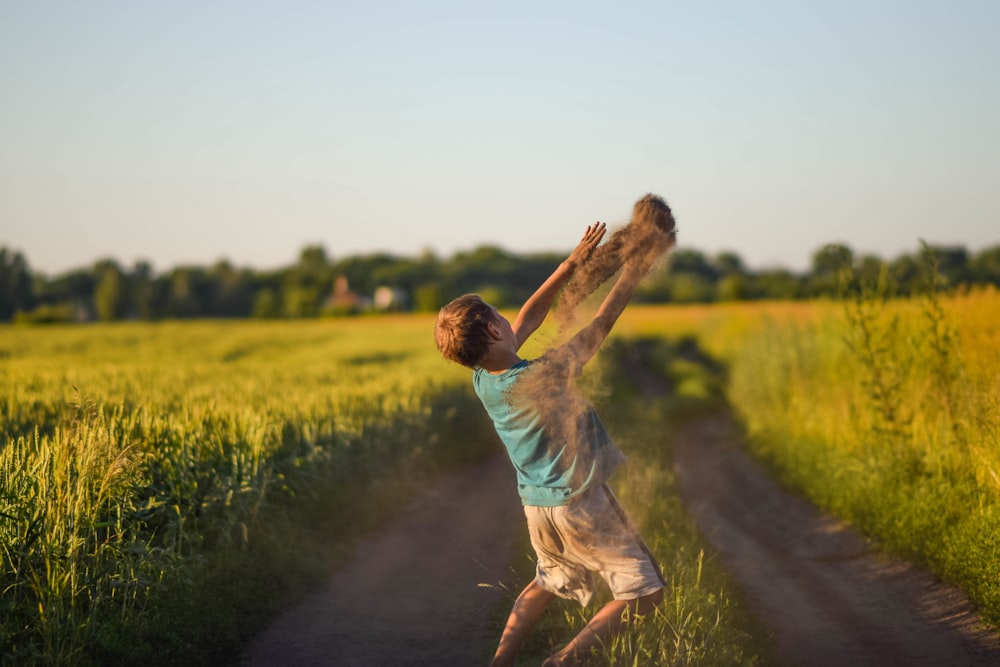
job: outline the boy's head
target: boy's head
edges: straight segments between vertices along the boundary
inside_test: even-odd
[[[487,326],[496,321],[495,309],[476,294],[466,294],[452,301],[440,310],[435,327],[435,341],[438,349],[445,358],[470,368],[474,368],[488,352],[492,340]]]
[[[653,194],[647,194],[635,203],[632,218],[634,222],[647,221],[657,226],[662,232],[669,234],[675,227],[675,222],[670,208],[662,198]]]

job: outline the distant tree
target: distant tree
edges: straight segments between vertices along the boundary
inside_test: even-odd
[[[506,306],[509,302],[509,300],[505,293],[503,288],[496,286],[487,286],[485,285],[477,291],[486,302],[496,306],[499,305]]]
[[[858,278],[867,284],[873,284],[880,280],[883,271],[887,271],[890,279],[892,277],[888,264],[878,256],[868,254],[861,257],[855,262],[855,271]]]
[[[480,292],[485,286],[504,281],[515,273],[518,262],[512,254],[496,246],[481,246],[470,252],[457,253],[448,264],[447,268],[456,297],[461,293]],[[495,303],[501,307],[508,304]]]
[[[319,295],[315,287],[302,287],[293,285],[285,288],[282,293],[282,301],[283,315],[292,318],[302,318],[315,317],[319,311]]]
[[[850,271],[854,265],[854,254],[852,249],[843,244],[833,243],[825,246],[815,252],[812,258],[812,270],[808,280],[809,296],[836,296],[840,288],[844,271]]]
[[[140,261],[135,263],[129,277],[129,283],[131,288],[130,303],[130,308],[138,318],[145,320],[152,320],[157,316],[156,305],[156,289],[154,272],[151,264],[146,261]]]
[[[749,292],[757,298],[772,300],[792,300],[801,298],[806,295],[805,279],[799,277],[785,269],[770,269],[758,273],[752,276]]]
[[[280,317],[281,313],[281,309],[280,304],[275,292],[272,288],[266,287],[256,292],[251,313],[253,317],[264,319],[272,319]]]
[[[670,282],[671,288],[670,292],[671,300],[676,303],[689,303],[710,302],[714,295],[714,284],[704,276],[697,273],[687,272],[679,272],[671,274]]]
[[[297,264],[297,268],[311,275],[319,275],[327,271],[329,264],[326,251],[324,247],[320,245],[310,245],[305,247],[301,250],[299,259]]]
[[[711,260],[711,265],[717,278],[715,286],[715,298],[720,301],[736,301],[750,298],[750,283],[748,273],[741,258],[735,252],[724,252],[717,255]]]
[[[508,306],[518,306],[525,301],[534,291],[555,269],[564,259],[563,255],[548,253],[539,253],[521,257],[521,262],[516,266],[509,269],[507,273],[503,276],[509,302]]]
[[[913,295],[920,293],[922,282],[922,274],[920,262],[911,254],[902,254],[888,264],[890,274],[896,287],[897,293],[901,295]]]
[[[119,306],[123,292],[121,275],[113,271],[107,271],[102,274],[94,295],[94,307],[98,320],[106,322],[115,321],[122,318]]]
[[[722,278],[716,285],[716,299],[719,301],[739,301],[749,298],[749,287],[747,278],[743,274],[737,273],[732,273]]]
[[[969,263],[969,278],[974,282],[984,284],[992,284],[996,286],[1000,286],[1000,245],[996,245],[985,249],[975,254],[971,259]]]
[[[18,312],[26,312],[32,309],[36,303],[34,281],[27,260],[20,252],[13,252],[3,245],[0,249],[0,321],[8,321]]]
[[[696,275],[706,282],[714,283],[719,274],[713,265],[702,252],[691,249],[680,249],[673,252],[669,259],[669,273],[674,274],[681,274]]]
[[[747,271],[742,260],[736,253],[730,252],[724,252],[715,256],[711,261],[711,265],[717,276],[722,277],[737,275],[746,275]]]
[[[845,267],[851,266],[854,262],[854,252],[849,246],[838,243],[832,243],[824,246],[815,252],[812,258],[812,276],[835,276]]]
[[[79,269],[61,275],[51,280],[42,281],[38,290],[38,299],[41,304],[52,306],[62,304],[69,304],[73,310],[77,319],[85,320],[93,318],[93,299],[96,286],[96,277],[92,270],[86,269]]]
[[[947,285],[954,287],[967,281],[970,275],[969,264],[969,257],[967,249],[961,246],[939,246],[924,244],[922,253],[932,255],[931,260],[936,264],[939,275],[944,279]]]
[[[237,269],[227,260],[220,260],[210,270],[208,277],[212,284],[212,295],[211,314],[216,317],[245,317],[251,314],[254,298],[254,288],[252,276],[249,271]]]
[[[655,271],[641,282],[636,290],[635,301],[641,303],[667,303],[672,301],[672,275],[669,270],[663,269]]]
[[[128,287],[121,268],[115,261],[109,259],[97,263],[93,272],[97,280],[97,284],[94,294],[94,306],[96,314],[99,320],[108,322],[122,319],[125,315],[128,304]]]
[[[168,293],[166,311],[167,317],[187,318],[204,317],[211,314],[212,291],[212,285],[204,269],[197,267],[180,267],[174,269],[168,276]]]
[[[428,283],[417,287],[414,291],[414,309],[419,312],[434,312],[441,308],[444,304],[439,283]]]
[[[442,298],[446,301],[461,294],[472,292],[481,293],[489,288],[501,298],[493,303],[498,307],[512,307],[524,302],[541,282],[551,273],[564,257],[550,253],[519,256],[496,246],[486,245],[469,252],[457,253],[447,262],[424,262],[420,282],[440,282]],[[429,280],[425,277],[431,268],[436,268],[438,280]],[[504,286],[496,292],[499,285]]]

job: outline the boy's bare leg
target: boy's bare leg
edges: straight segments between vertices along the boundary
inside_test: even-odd
[[[614,600],[602,607],[583,630],[565,647],[551,656],[543,663],[543,667],[568,667],[577,665],[579,659],[588,655],[592,649],[601,645],[618,633],[631,615],[644,615],[655,609],[663,597],[663,589],[654,593],[632,600]]]
[[[509,615],[496,652],[489,667],[505,667],[514,665],[514,661],[521,646],[548,606],[556,595],[541,587],[536,581],[532,581],[519,595]]]

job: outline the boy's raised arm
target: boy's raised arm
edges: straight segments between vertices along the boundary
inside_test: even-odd
[[[582,239],[572,252],[522,306],[512,326],[517,342],[518,349],[543,322],[562,286],[569,278],[577,267],[586,262],[605,234],[606,228],[605,223],[598,222],[587,227]]]

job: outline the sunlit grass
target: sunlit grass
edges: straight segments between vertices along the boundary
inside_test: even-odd
[[[80,327],[0,328],[0,438],[0,662],[71,664],[221,659],[239,647],[241,614],[260,614],[270,603],[263,589],[244,603],[239,601],[256,583],[238,580],[240,571],[289,581],[302,573],[269,571],[267,561],[301,568],[324,554],[299,555],[287,527],[308,518],[311,504],[352,518],[352,522],[327,521],[339,535],[327,541],[346,542],[430,470],[475,458],[493,441],[469,435],[478,412],[461,408],[471,402],[467,371],[443,363],[433,346],[431,318],[412,317],[284,323],[222,322],[100,325]],[[199,619],[208,604],[218,612]]]
[[[347,507],[384,514],[411,475],[471,459],[496,445],[469,390],[469,371],[442,361],[433,346],[431,316],[292,322],[204,322],[37,328],[0,327],[0,651],[5,662],[48,664],[173,661],[198,654],[200,661],[231,659],[252,622],[268,613],[260,598],[278,598],[310,575],[302,552],[348,547],[353,526],[336,522],[304,548],[301,529],[319,507]],[[691,359],[668,351],[650,361],[672,369],[673,401],[645,413],[624,384],[603,388],[600,367],[588,371],[599,400],[615,407],[631,460],[617,492],[639,521],[672,583],[670,602],[612,649],[624,663],[713,664],[713,660],[754,661],[761,651],[722,570],[703,551],[678,502],[671,466],[642,443],[663,441],[680,415],[716,399],[722,386],[749,431],[751,448],[789,484],[855,524],[875,539],[964,587],[993,623],[1000,621],[998,578],[1000,519],[1000,294],[985,290],[932,301],[832,302],[629,308],[613,335],[691,339],[723,365],[721,386]],[[583,618],[567,607],[564,626],[543,637],[564,639]],[[556,334],[542,330],[535,346],[545,346]],[[251,587],[245,573],[261,576]]]
[[[789,483],[821,506],[850,521],[887,548],[931,569],[965,589],[990,623],[1000,624],[1000,429],[1000,294],[992,288],[954,295],[884,301],[874,296],[840,302],[739,304],[703,307],[634,309],[626,325],[637,332],[694,337],[728,368],[727,394],[749,431],[751,449]]]

